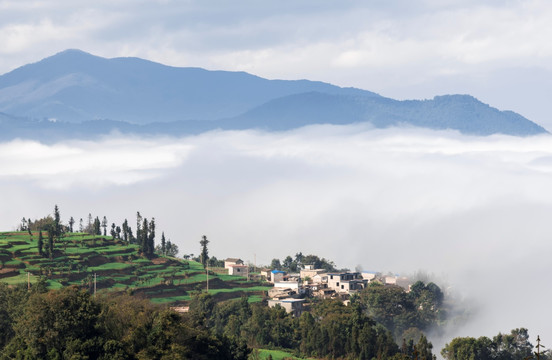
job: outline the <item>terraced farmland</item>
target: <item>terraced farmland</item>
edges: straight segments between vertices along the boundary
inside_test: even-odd
[[[199,288],[205,289],[206,285],[207,275],[200,263],[162,256],[149,258],[141,256],[138,251],[138,245],[126,244],[119,240],[115,240],[110,237],[76,233],[68,234],[55,243],[53,255],[49,258],[39,255],[37,243],[38,233],[29,234],[25,232],[2,232],[0,236],[0,281],[13,285],[37,281],[41,276],[46,278],[49,288],[59,288],[64,286],[77,285],[93,290],[95,276],[97,291],[126,292],[148,298],[157,303],[176,304],[184,304],[189,301],[191,292]],[[248,281],[244,277],[213,273],[209,273],[209,292],[219,301],[240,297],[244,295],[248,296],[250,301],[260,301],[270,287],[265,284]]]

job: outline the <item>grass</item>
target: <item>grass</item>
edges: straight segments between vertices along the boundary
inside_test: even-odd
[[[111,262],[113,263],[109,263],[103,264],[99,266],[93,267],[89,267],[88,270],[92,272],[96,271],[111,270],[120,270],[130,268],[134,267],[133,266],[132,264],[115,262]]]
[[[287,358],[298,360],[305,360],[304,358],[294,357],[292,353],[281,350],[258,349],[260,359],[268,359],[269,355],[272,356],[272,360],[281,360]]]
[[[88,284],[94,273],[98,273],[97,282],[101,291],[123,292],[130,288],[157,303],[185,302],[190,300],[190,293],[199,285],[204,288],[206,281],[206,273],[201,263],[169,257],[162,259],[154,260],[143,257],[139,254],[137,245],[129,245],[109,237],[75,233],[67,235],[55,243],[54,259],[46,258],[38,254],[37,243],[38,233],[34,234],[31,242],[28,233],[16,232],[0,232],[0,255],[3,267],[16,269],[10,276],[0,279],[0,281],[12,285],[27,284],[27,272],[31,272],[31,283],[35,282],[39,274],[46,275],[49,289],[57,289],[64,286]],[[246,287],[246,279],[239,276],[231,276],[224,273],[224,269],[215,269],[217,273],[208,275],[213,281],[210,292],[214,295],[224,293],[220,298],[225,300],[239,297],[248,293],[250,302],[257,302],[263,300],[260,291],[265,291],[269,288],[256,283],[247,283],[250,287]]]

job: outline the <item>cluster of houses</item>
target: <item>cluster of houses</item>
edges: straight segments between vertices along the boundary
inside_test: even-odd
[[[278,305],[285,309],[288,313],[292,313],[296,316],[300,316],[306,297],[331,298],[338,298],[346,302],[351,295],[365,288],[369,282],[376,281],[386,285],[396,285],[408,289],[411,284],[408,278],[394,275],[383,275],[371,272],[328,272],[323,269],[316,269],[311,265],[306,265],[297,273],[287,273],[280,270],[262,269],[258,275],[249,274],[249,267],[240,259],[230,258],[225,260],[225,267],[230,275],[239,275],[249,278],[254,277],[271,282],[274,286],[268,293],[269,297],[268,304],[271,308]]]

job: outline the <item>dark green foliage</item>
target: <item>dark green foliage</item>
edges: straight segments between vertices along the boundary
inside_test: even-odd
[[[172,241],[168,240],[166,244],[166,248],[165,255],[167,256],[176,257],[178,254],[179,250],[177,245],[170,242]]]
[[[42,231],[39,231],[38,244],[37,242],[38,251],[39,255],[43,256],[43,244],[44,246],[43,240],[43,236]]]
[[[224,267],[224,260],[219,260],[214,256],[210,258],[209,259],[208,263],[210,267]]]
[[[93,227],[93,234],[96,235],[101,235],[101,225],[100,221],[98,217],[97,216],[94,220]]]
[[[205,268],[207,265],[209,257],[208,254],[208,250],[207,246],[209,242],[209,241],[205,235],[203,235],[201,241],[200,239],[201,252],[200,257],[200,261],[203,265]]]
[[[304,357],[316,358],[367,359],[389,359],[401,355],[398,347],[389,331],[366,316],[359,304],[346,306],[339,300],[325,300],[314,304],[311,313],[305,312],[297,319],[278,306],[271,308],[261,304],[249,304],[244,296],[241,300],[215,304],[211,295],[199,292],[192,297],[188,315],[193,325],[198,328],[208,329],[212,333],[237,343],[244,340],[250,347],[275,348],[289,349]],[[426,344],[423,348],[428,360],[432,360],[431,346],[424,337]]]
[[[59,239],[62,233],[62,227],[60,218],[60,214],[59,209],[57,205],[55,205],[54,212],[54,221],[53,234],[55,237]]]
[[[32,223],[28,222],[28,228],[32,231],[41,231],[39,230],[45,231],[49,228],[56,225],[55,224],[54,219],[49,215],[45,217],[34,221]]]
[[[282,268],[282,264],[281,266],[280,260],[275,258],[276,259],[272,259],[271,263],[270,268],[276,270],[281,270]]]
[[[47,253],[48,257],[51,259],[53,258],[54,248],[54,232],[53,228],[50,228],[48,232],[48,236]]]
[[[282,270],[289,272],[297,272],[306,265],[312,265],[316,269],[323,269],[330,272],[337,270],[333,261],[328,260],[311,254],[305,256],[300,252],[295,255],[295,259],[291,256],[287,256],[281,263],[279,259],[273,259],[270,266],[271,269]]]
[[[200,359],[229,359],[246,360],[250,350],[244,344],[194,325],[189,317],[183,318],[174,312],[153,305],[147,301],[125,296],[101,298],[95,300],[89,293],[73,287],[47,293],[29,292],[23,287],[13,289],[0,284],[0,359],[7,359]]]
[[[500,333],[491,340],[485,336],[477,338],[469,337],[463,337],[455,338],[442,349],[441,353],[446,360],[522,360],[527,358],[532,355],[533,346],[529,341],[529,337],[528,330],[524,328],[512,329],[510,334],[502,334]],[[541,354],[540,358],[544,360],[550,358],[545,354]]]
[[[431,282],[426,286],[423,282],[419,281],[411,286],[411,291],[408,293],[402,288],[398,286],[387,286],[377,283],[372,283],[365,289],[361,291],[358,298],[362,307],[366,309],[368,315],[391,331],[398,340],[407,337],[408,332],[419,330],[426,331],[432,327],[440,324],[440,322],[445,316],[445,312],[442,307],[443,295],[439,287]]]

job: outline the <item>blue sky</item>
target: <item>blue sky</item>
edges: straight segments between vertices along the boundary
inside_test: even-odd
[[[68,48],[78,48],[103,57],[136,56],[175,66],[193,66],[215,69],[245,71],[268,78],[294,79],[303,78],[330,82],[342,86],[353,86],[377,92],[385,96],[402,99],[416,99],[451,93],[468,93],[495,107],[516,111],[550,129],[552,125],[548,112],[548,94],[552,93],[552,22],[552,3],[540,0],[516,1],[462,1],[458,0],[394,1],[216,1],[178,0],[141,1],[131,0],[107,1],[76,1],[65,0],[47,1],[0,1],[0,72],[5,72],[27,63],[36,61]]]

